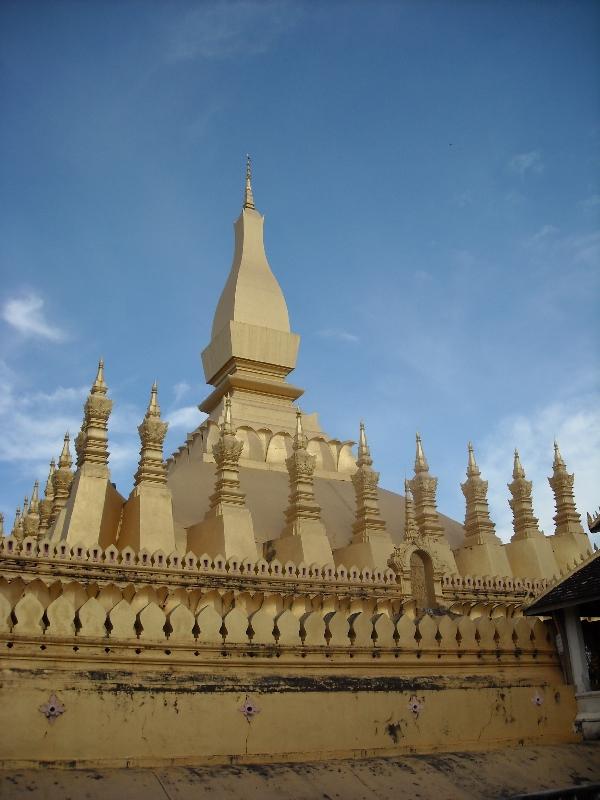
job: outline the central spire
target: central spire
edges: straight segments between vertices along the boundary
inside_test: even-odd
[[[252,174],[252,166],[250,154],[246,154],[246,180],[243,207],[247,209],[255,209],[254,201],[251,182]]]
[[[299,342],[299,337],[291,332],[287,305],[281,288],[269,265],[265,251],[263,237],[264,218],[255,207],[252,186],[252,160],[247,156],[243,207],[234,225],[235,245],[232,266],[215,311],[210,343],[202,353],[202,357],[206,380],[216,388],[201,406],[201,410],[218,416],[221,400],[226,393],[231,393],[234,406],[236,389],[259,396],[285,399],[291,405],[303,392],[285,383],[285,377],[295,367]]]

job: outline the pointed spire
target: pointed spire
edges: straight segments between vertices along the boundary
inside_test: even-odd
[[[476,462],[473,445],[470,441],[468,444],[468,454],[467,477],[472,477],[480,475],[480,471]]]
[[[482,479],[480,471],[476,462],[473,445],[469,441],[468,448],[467,480],[460,485],[466,501],[465,520],[464,525],[466,534],[465,541],[468,545],[489,543],[500,544],[500,539],[496,536],[494,524],[490,518],[487,496],[488,482]]]
[[[575,504],[574,495],[574,474],[569,474],[564,460],[560,452],[557,442],[555,441],[554,446],[553,475],[547,479],[553,491],[556,511],[554,518],[556,535],[571,534],[585,534],[581,522],[581,518]]]
[[[525,478],[525,472],[521,463],[519,453],[515,447],[514,454],[513,477],[516,480],[520,478]]]
[[[22,519],[21,508],[17,507],[16,509],[13,526],[11,533],[12,537],[13,536],[18,540],[22,538],[23,528],[23,523]]]
[[[24,497],[23,505],[23,509],[22,516],[24,517],[28,514],[29,510],[29,500],[28,495]]]
[[[429,474],[429,467],[423,449],[420,434],[416,433],[416,454],[414,470],[415,476],[410,482],[410,488],[414,499],[416,519],[420,535],[431,535],[437,538],[444,537],[444,530],[439,518],[436,503],[437,479]]]
[[[56,471],[56,465],[53,458],[50,463],[48,477],[45,485],[44,498],[40,501],[39,506],[40,523],[38,531],[41,536],[49,528],[54,496],[54,492],[53,477]]]
[[[4,537],[5,533],[4,532],[4,515],[1,511],[0,514],[0,537]]]
[[[306,449],[308,443],[308,439],[303,430],[302,419],[302,413],[299,407],[296,412],[296,430],[293,442],[293,448],[296,450],[302,449]]]
[[[356,513],[353,528],[353,543],[370,542],[373,536],[378,537],[385,533],[386,525],[380,514],[379,505],[378,489],[379,473],[372,468],[373,461],[371,457],[366,435],[364,422],[360,422],[357,466],[357,470],[352,476],[356,500]]]
[[[34,513],[37,512],[39,503],[39,480],[35,480],[33,488],[29,507],[29,511]]]
[[[513,472],[513,481],[508,485],[511,495],[509,502],[513,515],[513,526],[514,534],[511,541],[536,537],[544,535],[539,528],[538,521],[533,512],[532,495],[532,482],[526,479],[525,471],[521,463],[518,451],[515,448]]]
[[[225,395],[224,406],[224,415],[223,422],[221,426],[221,430],[223,434],[231,434],[235,435],[235,431],[232,420],[232,409],[231,396],[229,393]]]
[[[156,417],[160,418],[160,408],[157,397],[157,381],[154,381],[151,389],[151,393],[149,403],[146,414],[147,417]]]
[[[250,154],[246,154],[246,174],[245,185],[244,202],[243,207],[249,209],[255,209],[252,187],[251,183],[252,175],[252,166]]]
[[[417,431],[416,438],[416,451],[415,464],[414,468],[415,474],[424,472],[428,472],[429,468],[423,449],[420,435]]]
[[[64,441],[63,446],[61,453],[59,457],[58,464],[59,469],[62,468],[66,468],[70,469],[72,465],[72,460],[70,452],[69,444],[70,440],[70,434],[67,432],[64,437]]]
[[[166,469],[163,456],[163,444],[169,424],[160,419],[160,408],[157,393],[157,381],[152,384],[149,402],[145,416],[138,428],[141,444],[138,468],[134,477],[134,483],[136,487],[143,483],[166,484]]]
[[[58,467],[54,472],[52,476],[53,491],[52,508],[49,518],[49,525],[53,525],[67,502],[74,476],[71,470],[72,462],[69,446],[70,436],[68,432],[65,434],[63,447],[58,462]]]
[[[360,423],[359,437],[358,452],[357,466],[369,466],[373,464],[368,444],[366,435],[364,422],[362,420]]]
[[[561,467],[564,468],[566,467],[565,463],[559,449],[558,444],[555,439],[554,444],[554,454],[553,467],[556,469]]]
[[[105,395],[107,391],[107,386],[104,380],[104,362],[101,357],[98,364],[97,374],[94,382],[91,388],[91,394],[98,394]]]
[[[76,439],[77,466],[82,467],[86,464],[92,464],[103,467],[108,478],[108,438],[107,433],[108,421],[112,408],[112,401],[107,396],[107,386],[104,380],[104,362],[100,358],[96,377],[84,406],[84,415],[81,430]]]
[[[54,489],[53,491],[52,478],[54,473],[56,469],[56,463],[54,459],[51,459],[49,467],[49,471],[46,483],[44,492],[45,498],[51,498],[53,495]]]

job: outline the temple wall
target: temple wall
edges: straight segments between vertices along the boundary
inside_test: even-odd
[[[103,565],[100,573],[90,564],[6,558],[0,560],[0,666],[3,678],[0,694],[0,760],[4,766],[24,766],[50,762],[64,766],[108,766],[323,759],[451,750],[483,749],[525,743],[552,743],[576,740],[572,731],[576,710],[572,688],[565,685],[550,629],[543,621],[524,618],[481,597],[475,619],[440,609],[436,614],[417,615],[412,599],[403,599],[392,587],[348,585],[346,594],[324,584],[305,591],[300,581],[287,579],[244,587],[239,575],[205,576],[149,572],[145,581],[143,568]]]

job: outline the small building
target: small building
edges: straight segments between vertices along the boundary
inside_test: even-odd
[[[575,724],[587,739],[600,739],[600,550],[593,557],[549,589],[528,606],[524,613],[529,616],[552,616],[556,631],[556,640],[567,682],[575,686],[578,711]]]

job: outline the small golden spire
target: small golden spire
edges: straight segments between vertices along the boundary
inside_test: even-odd
[[[12,535],[18,534],[19,531],[22,527],[22,519],[21,508],[17,507],[16,509],[13,526],[12,531],[11,530]]]
[[[480,475],[480,471],[476,462],[473,445],[470,441],[468,444],[468,456],[467,477],[471,477],[475,476]]]
[[[56,463],[54,459],[52,459],[49,466],[49,471],[47,480],[45,486],[45,497],[52,497],[54,492],[52,482],[52,478],[56,469]]]
[[[554,456],[553,467],[557,468],[566,467],[565,463],[559,449],[558,444],[555,439],[554,444]]]
[[[252,175],[252,166],[250,154],[246,154],[246,170],[245,191],[243,208],[255,209],[252,187],[251,183]]]
[[[293,445],[294,449],[305,449],[307,445],[308,440],[303,430],[302,417],[302,412],[299,407],[296,411],[296,430],[294,438]]]
[[[515,447],[514,456],[513,479],[524,478],[525,476],[525,472],[522,466],[518,450]]]
[[[94,382],[91,388],[91,394],[98,394],[105,395],[107,392],[107,386],[104,380],[104,362],[101,357],[98,364],[97,374]]]
[[[29,500],[28,495],[24,497],[23,505],[23,509],[22,516],[25,517],[29,511]]]
[[[222,434],[235,434],[235,430],[233,424],[232,418],[232,414],[231,395],[227,393],[224,399],[224,415],[223,422],[221,426],[221,430]]]
[[[30,512],[36,513],[38,508],[39,502],[39,483],[37,479],[34,484],[31,496],[31,499],[29,507]]]
[[[65,434],[63,447],[58,461],[58,467],[61,468],[67,467],[69,470],[72,464],[72,460],[69,447],[70,437],[68,432]]]
[[[0,537],[4,537],[4,515],[1,511],[0,514]]]
[[[371,458],[370,449],[368,445],[365,429],[365,425],[362,420],[360,423],[359,437],[358,454],[357,465],[361,466],[365,465],[370,467],[373,463]]]
[[[146,416],[153,417],[160,417],[160,408],[157,397],[157,381],[154,381],[153,385],[152,385],[150,398]]]
[[[420,435],[417,431],[416,438],[416,452],[415,465],[414,469],[415,473],[428,472],[429,468],[423,449]]]

